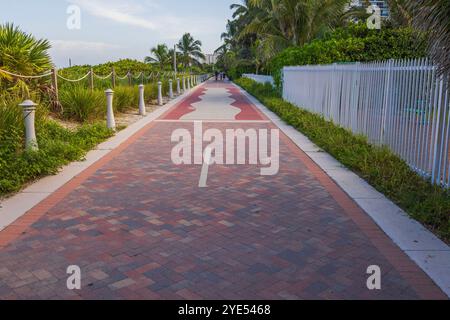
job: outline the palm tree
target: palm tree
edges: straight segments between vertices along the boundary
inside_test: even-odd
[[[177,47],[181,53],[181,59],[185,68],[194,65],[192,64],[200,65],[201,63],[198,59],[205,59],[205,57],[201,50],[202,42],[193,38],[190,33],[185,33],[177,45]]]
[[[267,59],[284,49],[290,46],[299,46],[313,39],[323,32],[333,28],[337,25],[345,11],[349,1],[345,0],[249,0],[248,2],[250,9],[255,11],[251,21],[241,32],[239,38],[251,34],[257,34],[261,42],[261,50]]]
[[[0,26],[0,69],[6,71],[22,75],[32,76],[40,74],[49,70],[52,66],[51,60],[48,51],[51,47],[50,43],[46,40],[38,40],[31,35],[27,34],[12,24],[7,23]],[[12,91],[17,90],[27,95],[30,84],[37,82],[35,81],[18,79],[0,71],[0,89]]]
[[[450,77],[450,7],[450,1],[446,0],[417,0],[413,1],[409,1],[406,5],[413,18],[413,26],[428,33],[429,37],[429,53],[431,57],[438,66],[441,74],[444,74]],[[449,87],[450,90],[450,81],[448,81]]]
[[[390,16],[388,21],[391,26],[396,27],[410,27],[412,24],[412,20],[413,18],[407,4],[411,0],[388,0],[387,3],[389,8]]]
[[[153,56],[147,56],[144,61],[148,63],[159,65],[160,70],[163,70],[167,64],[170,64],[171,58],[172,57],[170,53],[166,44],[159,44],[155,47],[154,47],[150,50],[152,55]]]
[[[236,43],[237,28],[236,27],[236,21],[232,21],[228,20],[226,28],[227,28],[227,31],[221,34],[221,40],[223,41],[223,45],[216,49],[215,53],[222,55],[226,54],[229,50],[231,50],[235,47]]]

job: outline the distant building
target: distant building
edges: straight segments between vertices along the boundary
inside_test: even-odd
[[[207,64],[216,64],[218,57],[218,55],[216,54],[206,54],[205,57],[204,63]]]
[[[388,18],[390,14],[389,12],[389,8],[386,0],[369,0],[370,3],[374,5],[377,5],[381,10],[381,17],[386,18]],[[365,1],[359,0],[352,0],[351,5],[352,6],[362,6],[364,2]]]

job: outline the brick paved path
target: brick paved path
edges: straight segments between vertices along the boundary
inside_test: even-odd
[[[284,135],[280,137],[280,170],[277,176],[261,176],[257,165],[210,165],[207,188],[198,188],[201,165],[174,165],[170,158],[172,147],[170,136],[175,129],[185,128],[193,132],[193,122],[177,121],[193,110],[208,88],[223,89],[224,98],[233,96],[233,107],[241,109],[241,113],[234,118],[241,121],[203,123],[204,129],[274,128],[270,122],[241,120],[262,120],[266,118],[231,84],[208,82],[156,122],[144,128],[123,145],[63,187],[0,234],[0,299],[80,299],[136,298],[141,299],[401,299],[444,298],[443,294],[421,270],[400,251],[342,190]],[[82,269],[82,291],[69,291],[66,287],[66,267],[77,264]],[[366,268],[371,265],[379,265],[382,271],[382,291],[368,291]]]

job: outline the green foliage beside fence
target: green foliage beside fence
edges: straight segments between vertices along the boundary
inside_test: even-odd
[[[426,57],[426,48],[425,35],[408,28],[398,29],[394,29],[388,28],[380,30],[370,30],[363,24],[358,24],[344,28],[338,29],[322,38],[315,40],[308,44],[301,47],[292,47],[285,50],[278,54],[270,63],[270,69],[278,86],[280,84],[282,67],[287,66],[293,66],[327,64],[333,63],[379,61],[391,59],[414,58]]]
[[[286,122],[302,132],[321,148],[330,154],[347,167],[356,173],[406,211],[414,218],[427,225],[439,235],[445,239],[450,241],[450,191],[436,186],[425,180],[417,174],[401,159],[387,149],[374,146],[368,143],[365,137],[356,135],[345,129],[337,126],[318,115],[297,107],[283,100],[276,89],[272,88],[269,84],[263,85],[249,79],[243,78],[235,82],[254,96]]]

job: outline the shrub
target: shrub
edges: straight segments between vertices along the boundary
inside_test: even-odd
[[[269,64],[269,68],[274,76],[278,87],[280,84],[282,68],[285,66],[294,66],[339,63],[340,62],[363,62],[379,60],[410,58],[418,58],[426,56],[426,48],[425,35],[408,28],[398,29],[369,30],[365,24],[358,24],[348,27],[339,29],[325,36],[324,38],[315,40],[301,47],[293,47],[286,49],[273,58]]]
[[[144,92],[145,96],[145,100],[147,103],[151,103],[153,99],[154,100],[157,99],[158,89],[158,87],[156,83],[151,83],[146,85],[145,86]]]
[[[235,82],[252,94],[282,119],[306,135],[314,142],[364,179],[379,191],[383,193],[407,212],[414,218],[427,225],[446,240],[450,240],[450,191],[432,184],[410,169],[406,163],[386,148],[370,145],[365,137],[357,135],[326,120],[322,117],[295,106],[283,100],[277,90],[268,85],[257,84],[254,80],[241,78]]]
[[[106,99],[103,91],[97,90],[92,91],[89,89],[84,88],[80,86],[74,86],[74,87],[65,89],[60,91],[60,101],[63,107],[63,116],[64,118],[81,122],[98,120],[105,117],[106,113]]]
[[[139,91],[137,86],[129,87],[131,86],[121,86],[114,89],[114,97],[113,102],[114,110],[120,112],[124,112],[131,108],[137,108],[139,101]]]
[[[36,129],[39,146],[39,151],[24,151],[23,144],[23,133],[18,130],[11,130],[6,137],[6,139],[2,139],[0,147],[0,196],[17,191],[26,183],[42,176],[56,173],[61,166],[73,161],[80,160],[85,154],[90,149],[113,134],[104,124],[94,124],[90,125],[86,124],[76,131],[73,132],[62,127],[55,122],[51,121],[44,121],[38,124]]]

